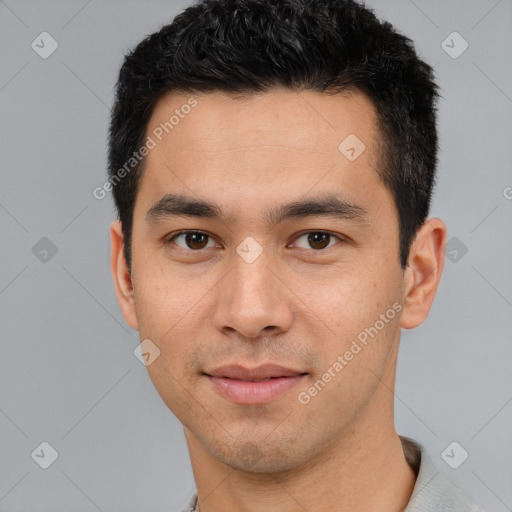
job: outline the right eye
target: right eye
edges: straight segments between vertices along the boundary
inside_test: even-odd
[[[173,243],[185,250],[191,250],[195,252],[205,249],[218,246],[212,238],[211,236],[205,233],[197,231],[183,231],[176,234],[167,240],[167,244]]]

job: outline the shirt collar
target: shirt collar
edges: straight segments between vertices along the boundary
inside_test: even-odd
[[[422,444],[404,436],[399,436],[402,443],[405,459],[417,476],[416,482],[409,502],[404,512],[440,512],[444,511],[457,512],[483,512],[466,493],[454,485],[436,469]],[[197,491],[192,496],[181,512],[193,512],[197,504]]]
[[[435,466],[423,446],[419,443],[407,437],[400,436],[406,460],[417,475],[417,479],[410,500],[404,512],[436,512],[440,511],[461,512],[483,512],[473,501],[469,495],[450,482]]]

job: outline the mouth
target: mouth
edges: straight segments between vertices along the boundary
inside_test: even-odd
[[[236,365],[223,366],[204,374],[209,380],[213,386],[215,391],[224,398],[238,405],[259,405],[271,402],[279,396],[290,390],[307,377],[307,373],[284,367],[279,365],[268,364],[251,369]]]

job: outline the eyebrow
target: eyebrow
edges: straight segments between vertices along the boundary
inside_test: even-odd
[[[339,194],[330,194],[319,197],[295,201],[272,207],[265,213],[264,218],[267,224],[273,225],[292,218],[301,218],[313,216],[328,216],[346,220],[368,221],[369,213],[366,209],[349,201]],[[166,194],[148,210],[145,221],[149,224],[154,224],[160,221],[178,216],[214,219],[227,224],[233,222],[233,217],[226,215],[218,205],[207,201],[197,199],[181,194]]]

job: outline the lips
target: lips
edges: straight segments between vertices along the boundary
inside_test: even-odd
[[[219,394],[224,398],[238,405],[260,405],[270,402],[294,387],[306,377],[306,373],[274,364],[267,364],[251,369],[236,365],[223,366],[205,374],[215,390]]]
[[[266,364],[253,369],[248,369],[242,366],[236,365],[232,365],[220,367],[207,374],[213,377],[217,377],[233,379],[245,381],[262,381],[284,377],[292,377],[302,375],[305,373],[278,365],[270,364]]]

